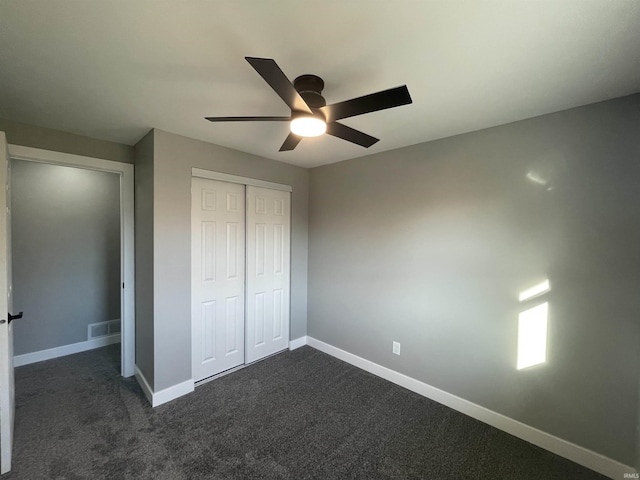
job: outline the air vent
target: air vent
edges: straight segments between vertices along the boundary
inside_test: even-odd
[[[113,320],[102,322],[93,323],[88,325],[88,340],[96,338],[119,333],[121,330],[121,324],[119,319],[115,319],[117,320]]]

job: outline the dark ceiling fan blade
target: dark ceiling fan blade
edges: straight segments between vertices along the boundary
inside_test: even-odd
[[[394,88],[330,105],[321,108],[326,117],[327,122],[332,122],[338,120],[363,114],[413,103],[407,88],[405,84],[404,86]]]
[[[249,57],[244,57],[260,75],[284,101],[288,105],[291,110],[312,114],[312,112],[304,100],[273,59],[269,59]]]
[[[261,117],[205,117],[205,119],[214,122],[230,122],[253,121],[289,121],[292,119],[289,117],[274,117],[265,116]]]
[[[331,135],[362,146],[368,148],[379,141],[379,139],[368,135],[362,132],[337,122],[327,123],[327,128],[326,133]]]
[[[302,137],[297,135],[293,133],[289,133],[289,134],[280,148],[279,151],[290,151],[294,149],[298,144],[301,141]]]

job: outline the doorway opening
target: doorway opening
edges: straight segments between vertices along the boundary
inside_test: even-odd
[[[123,377],[133,376],[135,367],[133,248],[133,165],[25,147],[9,145],[12,169],[13,231],[14,306],[24,312],[24,318],[15,322],[15,367],[113,344],[120,344],[120,371]]]

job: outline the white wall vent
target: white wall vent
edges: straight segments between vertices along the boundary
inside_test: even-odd
[[[117,319],[108,321],[93,323],[88,325],[88,340],[113,334],[120,333],[121,327],[120,319]]]

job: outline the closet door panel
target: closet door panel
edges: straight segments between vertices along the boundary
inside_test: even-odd
[[[289,340],[290,269],[290,193],[281,191],[251,186],[247,186],[247,302],[246,363],[250,363],[287,348]]]
[[[198,381],[244,363],[245,283],[245,189],[243,185],[193,177],[192,182],[192,354],[194,380]]]

